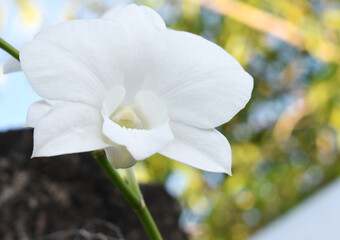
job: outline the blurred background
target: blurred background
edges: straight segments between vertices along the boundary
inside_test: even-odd
[[[233,176],[203,172],[156,155],[136,165],[137,177],[143,183],[163,183],[168,192],[181,203],[182,209],[179,225],[190,235],[191,239],[238,240],[246,239],[265,226],[289,211],[329,183],[333,182],[340,174],[339,150],[340,146],[340,55],[340,0],[276,0],[212,0],[208,1],[192,0],[146,0],[134,2],[152,7],[163,17],[168,27],[198,34],[216,43],[232,54],[254,78],[255,84],[252,98],[247,107],[228,123],[218,129],[230,140],[233,154]],[[121,2],[112,0],[0,0],[0,36],[18,48],[25,42],[31,40],[35,33],[45,27],[59,22],[76,18],[97,18],[108,9]],[[18,129],[23,126],[29,105],[40,98],[32,90],[21,72],[7,75],[0,74],[0,130]],[[10,56],[0,50],[0,68]],[[340,197],[325,191],[320,191],[325,195]],[[317,208],[318,201],[314,201],[310,208]],[[337,239],[339,235],[324,239]],[[328,211],[339,211],[339,207]]]

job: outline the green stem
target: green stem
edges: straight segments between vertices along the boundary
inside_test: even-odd
[[[19,56],[19,51],[3,39],[0,36],[0,48],[2,49],[11,55],[19,61],[20,61]]]
[[[92,153],[94,157],[103,170],[109,178],[119,190],[135,211],[141,222],[150,240],[163,240],[158,229],[147,207],[142,199],[142,195],[140,195],[132,190],[125,182],[120,176],[116,169],[112,165],[107,159],[103,151],[97,152]]]
[[[128,182],[132,190],[141,197],[141,201],[143,201],[143,199],[139,186],[138,182],[135,176],[133,167],[131,167],[126,169],[126,174]]]

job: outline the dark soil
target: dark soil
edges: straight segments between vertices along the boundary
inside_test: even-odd
[[[95,161],[89,153],[67,155],[55,157],[30,159],[32,148],[32,130],[21,130],[0,133],[0,239],[7,240],[22,240],[33,239],[42,240],[61,239],[65,240],[72,239],[80,240],[87,239],[105,239],[110,240],[115,239],[138,240],[148,239],[136,215],[110,181],[105,176]],[[185,235],[178,227],[178,218],[179,208],[175,200],[170,197],[161,185],[146,185],[141,187],[146,202],[159,227],[164,239],[178,240],[187,239]]]

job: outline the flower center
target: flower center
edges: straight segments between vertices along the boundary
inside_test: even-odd
[[[122,127],[136,129],[141,129],[143,128],[143,124],[139,117],[137,115],[132,107],[128,106],[120,106],[110,117],[110,119]]]

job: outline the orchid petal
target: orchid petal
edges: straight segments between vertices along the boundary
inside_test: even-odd
[[[143,88],[151,90],[160,96],[167,108],[170,119],[201,128],[213,128],[222,124],[228,121],[239,111],[246,105],[250,98],[253,86],[253,80],[251,76],[243,70],[237,61],[224,50],[215,44],[195,35],[189,33],[167,30],[160,33],[154,41],[154,46],[149,54],[154,56],[151,58],[147,56],[142,62],[146,68],[152,66],[145,74]]]
[[[129,33],[130,43],[130,47],[126,52],[127,57],[129,60],[127,62],[123,84],[127,92],[126,100],[132,102],[134,100],[136,93],[142,89],[143,83],[145,78],[145,74],[149,71],[152,65],[145,65],[143,62],[147,63],[151,61],[147,60],[153,56],[150,51],[155,43],[154,40],[159,32],[166,30],[166,26],[160,15],[152,9],[145,6],[139,6],[132,4],[127,6],[115,8],[106,13],[103,17],[103,19],[114,21],[123,26],[125,26]],[[163,59],[158,59],[159,61]]]
[[[103,139],[101,131],[102,119],[99,111],[85,104],[66,102],[61,102],[53,106],[53,107],[37,124],[34,130],[34,148],[32,156],[33,157],[51,156],[79,152],[85,152],[95,150],[102,149],[108,146],[102,139]]]
[[[163,123],[162,125],[156,128],[150,130],[138,129],[125,128],[120,126],[108,118],[104,116],[103,134],[113,142],[113,143],[125,146],[127,149],[136,160],[143,160],[148,157],[156,153],[163,148],[174,139],[173,135],[168,122]]]
[[[107,157],[108,159],[115,168],[128,168],[133,166],[134,164],[135,166],[136,161],[127,150],[125,147],[119,146],[112,146],[104,149]]]
[[[231,149],[228,141],[221,133],[214,129],[200,129],[182,124],[177,122],[171,122],[171,128],[175,136],[175,140],[168,145],[163,149],[159,153],[171,159],[202,170],[213,172],[224,172],[231,175]]]
[[[157,30],[163,30],[167,28],[162,18],[152,9],[148,7],[144,6],[138,6],[134,4],[131,4],[127,6],[119,6],[111,10],[104,14],[102,18],[109,20],[116,21],[127,26],[129,30],[135,33],[145,33],[146,30],[151,30],[147,28],[153,28]]]
[[[10,73],[15,72],[21,71],[21,66],[20,62],[16,59],[14,58],[10,58],[10,59],[6,61],[3,67],[3,73],[6,74]]]
[[[102,112],[105,116],[110,117],[110,116],[122,103],[124,99],[126,92],[124,88],[122,86],[118,85],[111,89],[104,100],[102,106]]]
[[[20,56],[23,70],[34,90],[42,97],[48,99],[85,103],[94,106],[101,106],[103,100],[107,92],[115,85],[120,84],[123,80],[126,57],[126,50],[129,46],[127,35],[125,28],[111,21],[99,20],[73,20],[50,27],[37,34],[34,40],[25,44],[22,48]]]
[[[139,114],[140,118],[141,116],[143,120],[143,122],[148,125],[143,127],[147,129],[152,129],[157,127],[161,125],[168,119],[167,110],[165,106],[162,102],[159,97],[158,97],[153,93],[149,91],[141,91],[137,93],[136,98],[136,110]]]
[[[34,128],[37,124],[40,119],[52,108],[52,104],[49,102],[45,100],[41,100],[41,101],[36,102],[31,105],[28,111],[25,127],[30,127]]]

